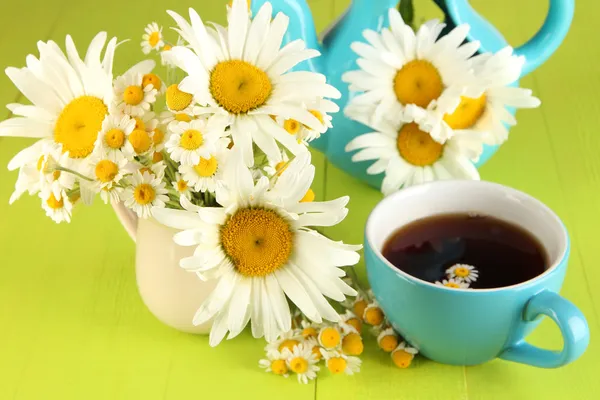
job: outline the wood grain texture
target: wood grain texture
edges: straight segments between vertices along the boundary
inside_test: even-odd
[[[373,341],[367,342],[362,373],[352,377],[335,377],[323,373],[317,382],[306,386],[266,374],[256,367],[264,344],[246,334],[213,350],[204,338],[178,333],[158,323],[141,303],[134,278],[134,247],[109,207],[97,202],[93,207],[77,209],[72,225],[56,225],[44,216],[37,198],[25,197],[9,208],[7,202],[17,175],[0,168],[0,251],[3,261],[0,283],[0,399],[184,399],[191,398],[246,399],[282,398],[293,399],[531,399],[594,399],[600,391],[597,368],[600,362],[600,347],[594,337],[600,333],[600,271],[596,264],[597,246],[596,229],[600,216],[600,135],[600,102],[596,97],[600,86],[600,48],[594,42],[600,5],[592,0],[578,0],[574,24],[564,44],[546,64],[522,81],[522,86],[532,88],[543,103],[541,109],[520,111],[518,126],[511,131],[511,139],[481,171],[482,178],[512,186],[536,196],[555,210],[565,221],[573,242],[569,271],[562,294],[575,303],[588,317],[592,338],[588,352],[578,362],[559,370],[544,370],[501,361],[468,368],[445,366],[419,358],[409,370],[396,369],[387,355],[377,350]],[[81,48],[99,29],[132,41],[118,50],[117,73],[142,57],[138,44],[145,24],[154,20],[166,27],[172,24],[164,10],[168,8],[183,13],[189,5],[196,7],[205,20],[224,21],[223,1],[201,0],[76,2],[71,0],[28,0],[1,5],[0,19],[0,47],[0,65],[24,66],[27,53],[36,53],[35,41],[52,38],[62,45],[65,34],[71,33]],[[314,152],[313,161],[316,167],[315,192],[321,200],[351,195],[350,214],[341,225],[326,230],[334,239],[361,244],[365,219],[382,195],[328,164],[322,154]],[[498,27],[515,46],[528,39],[542,22],[548,3],[543,0],[507,0],[500,2],[473,0],[472,4]],[[319,31],[344,10],[350,0],[309,0]],[[529,340],[536,345],[558,349],[562,342],[556,327],[546,320]],[[4,165],[28,140],[0,138],[0,165]],[[14,101],[18,93],[3,74],[0,78],[0,104]],[[439,15],[429,0],[416,0],[418,19]],[[364,265],[357,267],[364,282]]]

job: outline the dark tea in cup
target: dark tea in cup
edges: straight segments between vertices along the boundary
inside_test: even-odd
[[[397,268],[415,277],[432,283],[441,282],[448,277],[448,270],[456,265],[472,267],[476,278],[468,284],[471,289],[485,289],[505,287],[525,282],[542,274],[549,266],[549,258],[539,240],[529,232],[518,226],[490,216],[457,213],[437,215],[420,219],[403,226],[392,234],[386,241],[382,250],[383,256]]]

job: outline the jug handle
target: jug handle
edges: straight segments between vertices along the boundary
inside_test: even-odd
[[[515,49],[515,54],[525,56],[525,63],[522,70],[521,76],[525,76],[537,68],[553,54],[563,41],[568,31],[573,18],[574,10],[574,0],[550,0],[548,13],[540,30],[526,43]],[[490,31],[490,37],[500,36],[491,24],[484,28],[484,19],[475,12],[467,0],[445,0],[447,14],[455,24],[469,23],[470,24],[477,23],[479,29]],[[469,40],[480,40],[482,50],[495,52],[499,50],[497,43],[487,43],[485,38],[473,38],[469,36]]]
[[[135,243],[136,239],[136,235],[138,219],[137,215],[131,210],[124,206],[123,202],[113,202],[112,206],[119,220],[128,234]]]

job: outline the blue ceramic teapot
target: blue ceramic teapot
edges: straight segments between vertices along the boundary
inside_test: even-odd
[[[398,0],[354,0],[344,14],[322,36],[322,41],[318,39],[310,9],[305,0],[252,0],[252,9],[256,13],[265,2],[269,1],[272,5],[275,13],[282,12],[290,17],[290,24],[285,42],[302,38],[308,47],[317,49],[323,53],[321,57],[304,62],[295,68],[314,71],[326,75],[328,82],[336,87],[343,95],[337,102],[341,111],[333,115],[332,128],[318,139],[312,142],[311,146],[323,151],[330,162],[352,175],[379,189],[383,175],[367,175],[366,170],[368,162],[352,162],[350,153],[345,152],[346,144],[357,136],[373,130],[346,117],[343,111],[349,99],[348,84],[342,81],[342,75],[347,71],[357,69],[356,61],[358,57],[350,48],[352,42],[363,41],[362,32],[366,29],[379,30],[388,25],[387,10],[398,6]],[[521,76],[528,74],[534,70],[550,57],[562,42],[568,31],[573,17],[574,7],[574,0],[550,0],[549,11],[542,28],[525,44],[515,49],[515,54],[525,56],[526,60]],[[471,28],[467,40],[478,40],[481,44],[480,48],[482,52],[495,52],[509,45],[499,32],[473,9],[467,0],[434,0],[444,13],[446,25],[450,28],[466,22]],[[494,154],[498,146],[485,146],[484,151],[476,166],[482,165]]]

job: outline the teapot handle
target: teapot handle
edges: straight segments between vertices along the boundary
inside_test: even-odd
[[[565,38],[571,24],[574,12],[574,0],[550,0],[548,13],[542,27],[531,39],[521,46],[515,49],[515,54],[525,56],[525,64],[522,70],[521,76],[525,76],[534,70],[547,60],[556,50]],[[475,11],[467,0],[436,0],[451,21],[456,24],[468,23],[471,27],[468,37],[469,40],[479,40],[481,44],[481,50],[485,52],[496,52],[507,45],[502,36],[497,29]]]
[[[137,215],[131,210],[124,206],[123,202],[113,202],[112,206],[119,220],[127,232],[134,242],[136,241],[136,233],[137,229],[138,219]]]

